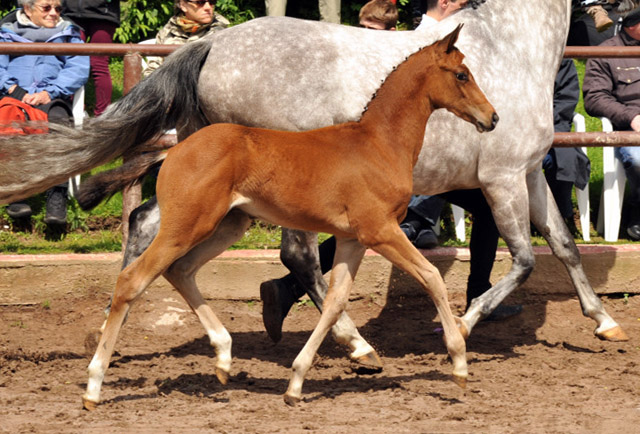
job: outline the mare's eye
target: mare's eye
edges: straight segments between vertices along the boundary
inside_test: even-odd
[[[466,73],[460,72],[458,73],[456,73],[456,79],[460,81],[468,81],[468,76]]]

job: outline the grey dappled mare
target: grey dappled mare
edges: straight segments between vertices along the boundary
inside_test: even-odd
[[[424,146],[414,171],[414,193],[433,194],[456,189],[481,188],[491,207],[498,227],[513,256],[513,265],[506,276],[473,303],[462,319],[469,330],[529,276],[535,262],[529,234],[529,218],[546,238],[557,257],[565,264],[580,298],[583,313],[597,322],[597,336],[615,339],[620,327],[605,311],[586,278],[576,246],[561,217],[541,171],[541,160],[551,146],[553,135],[552,99],[554,78],[560,62],[568,30],[571,0],[549,0],[529,1],[489,0],[476,9],[466,9],[425,31],[383,32],[283,17],[260,18],[226,30],[181,48],[157,70],[82,132],[61,129],[59,134],[20,138],[11,142],[10,152],[28,152],[38,142],[46,148],[67,150],[48,171],[50,185],[151,140],[177,123],[181,139],[207,123],[226,122],[277,129],[297,131],[358,119],[375,90],[389,73],[411,53],[445,35],[461,22],[466,25],[457,44],[467,57],[465,61],[502,119],[494,132],[480,136],[473,127],[446,113],[434,113],[426,129]],[[327,286],[320,272],[315,234],[285,231],[282,252],[283,261],[306,285],[313,298],[321,300]],[[157,230],[158,211],[152,202],[135,214],[125,260],[127,265],[145,249]],[[4,182],[7,170],[0,170],[0,201],[16,200],[30,183],[29,172],[13,173],[13,183]],[[334,330],[339,340],[353,347],[362,342],[352,322],[344,314]],[[182,257],[175,265],[196,271],[207,258]],[[214,251],[225,231],[219,230],[200,247],[204,251]],[[87,160],[71,163],[72,146],[83,151]],[[238,217],[234,214],[226,217],[224,227],[230,231]],[[45,156],[39,147],[41,162],[58,156]]]
[[[476,10],[464,10],[432,29],[422,32],[376,32],[318,23],[290,20],[257,20],[221,33],[212,39],[212,53],[201,70],[199,96],[204,112],[210,122],[228,122],[291,130],[302,130],[357,119],[379,82],[409,53],[440,36],[460,22],[466,23],[459,44],[481,87],[495,106],[502,120],[495,132],[483,136],[448,113],[435,113],[427,127],[424,147],[414,171],[414,193],[433,194],[455,189],[481,188],[491,206],[497,225],[513,256],[513,265],[509,273],[489,291],[475,301],[463,318],[469,331],[483,317],[487,315],[530,274],[535,262],[528,233],[530,218],[568,269],[582,303],[583,313],[597,321],[599,336],[619,327],[605,311],[586,279],[576,247],[558,212],[540,169],[541,161],[551,145],[553,134],[552,101],[554,79],[562,54],[569,23],[569,2],[550,0],[535,2],[514,2],[510,0],[489,0]],[[313,299],[321,302],[327,287],[319,269],[315,234],[284,230],[282,261],[303,282]],[[155,226],[148,223],[159,218],[155,204],[144,206],[145,219],[132,219],[131,234],[137,237]],[[131,241],[127,247],[125,265],[134,260],[148,245]],[[263,37],[274,42],[272,46],[255,48]],[[346,317],[341,325],[348,330],[354,327]]]

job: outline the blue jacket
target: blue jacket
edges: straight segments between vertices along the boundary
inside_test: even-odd
[[[17,84],[31,94],[46,90],[52,99],[70,97],[87,82],[90,66],[88,56],[16,55],[0,54],[0,90],[6,92],[12,85]],[[79,27],[65,19],[62,28],[58,33],[49,38],[46,42],[59,43],[82,43]],[[0,42],[9,42],[26,43],[33,42],[19,35],[13,30],[16,20],[6,20],[7,16],[0,27]]]

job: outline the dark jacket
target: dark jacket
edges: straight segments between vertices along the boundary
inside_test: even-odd
[[[62,14],[76,20],[84,20],[88,19],[108,21],[118,25],[120,24],[120,0],[66,0],[62,2],[63,6]]]
[[[587,61],[583,85],[584,103],[585,109],[589,115],[597,117],[608,117],[616,130],[630,130],[630,125],[633,118],[640,113],[640,58],[608,58],[598,59],[594,58]],[[633,39],[623,30],[617,35],[604,42],[601,46],[640,46],[640,41]]]

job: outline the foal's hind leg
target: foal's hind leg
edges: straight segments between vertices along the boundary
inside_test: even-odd
[[[547,241],[553,252],[564,264],[571,278],[581,303],[583,314],[592,319],[598,324],[595,333],[599,338],[614,341],[625,341],[629,338],[622,329],[608,314],[589,283],[582,267],[579,252],[571,235],[558,210],[554,199],[541,171],[535,171],[527,176],[530,202],[530,212],[531,220]]]
[[[100,390],[105,373],[114,348],[119,331],[131,305],[147,286],[161,274],[167,270],[172,263],[186,254],[196,245],[210,236],[226,211],[227,207],[214,204],[209,205],[211,218],[207,220],[199,219],[188,211],[192,209],[186,201],[183,207],[171,207],[172,211],[168,216],[162,216],[167,220],[150,246],[136,261],[120,273],[117,281],[110,313],[96,352],[89,366],[89,378],[86,392],[83,398],[84,407],[89,410],[94,409],[99,401]]]
[[[338,239],[335,258],[330,280],[330,285],[324,301],[324,308],[319,321],[307,342],[292,364],[293,374],[284,397],[286,404],[294,405],[301,399],[301,392],[305,374],[311,366],[314,356],[329,330],[336,322],[345,309],[352,284],[363,256],[366,249],[355,240],[342,240]]]
[[[197,316],[207,332],[211,344],[215,349],[217,357],[216,364],[216,376],[222,384],[226,384],[229,376],[231,361],[231,336],[205,301],[197,287],[195,277],[198,270],[211,259],[221,254],[236,241],[241,238],[251,223],[251,219],[243,212],[239,210],[232,210],[223,220],[209,239],[197,245],[186,255],[174,262],[164,274],[165,278],[177,289]]]
[[[282,237],[281,260],[291,272],[306,291],[320,312],[323,312],[323,304],[328,288],[323,275],[317,243],[317,233],[309,232],[282,228]],[[350,358],[355,361],[378,369],[382,368],[381,360],[373,348],[359,333],[355,325],[347,313],[342,313],[332,329],[333,336],[338,343],[346,345],[351,349]]]

